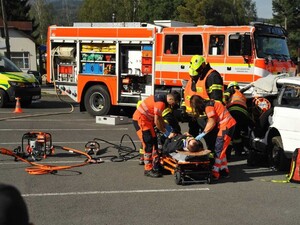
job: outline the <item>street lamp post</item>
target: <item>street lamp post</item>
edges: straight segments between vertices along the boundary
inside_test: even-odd
[[[2,15],[4,30],[5,39],[6,47],[6,54],[7,58],[11,59],[10,54],[10,49],[9,36],[7,23],[6,12],[5,8],[5,4],[3,0],[1,0]]]

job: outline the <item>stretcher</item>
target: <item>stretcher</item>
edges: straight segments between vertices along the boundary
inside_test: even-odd
[[[211,184],[211,173],[213,162],[210,156],[211,150],[203,150],[198,152],[177,151],[161,157],[161,164],[164,169],[170,171],[175,177],[175,183],[178,185],[183,185],[191,183],[204,183]]]

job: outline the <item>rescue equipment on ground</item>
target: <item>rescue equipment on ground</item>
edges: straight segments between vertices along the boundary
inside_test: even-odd
[[[118,150],[118,155],[109,155],[103,156],[100,158],[92,157],[91,159],[91,163],[97,163],[104,162],[100,159],[103,158],[110,158],[110,161],[115,162],[121,162],[129,160],[134,158],[139,157],[139,151],[137,150],[133,140],[132,139],[128,134],[124,134],[121,138],[120,142],[118,145],[110,142],[103,139],[98,138],[94,138],[93,141],[89,141],[85,146],[87,154],[95,154],[95,155],[99,154],[100,146],[99,141],[104,142],[110,145]],[[125,137],[128,137],[132,146],[133,147],[125,146],[123,145],[123,141]]]
[[[38,161],[50,155],[54,154],[54,147],[52,144],[52,138],[50,133],[42,132],[28,132],[23,135],[22,140],[22,146],[17,147],[14,151],[4,148],[0,148],[0,154],[7,155],[14,157],[16,161],[20,161],[28,163],[32,166],[27,168],[26,167],[25,171],[33,175],[38,175],[52,173],[57,173],[58,170],[64,170],[73,168],[83,166],[89,163],[92,159],[90,155],[84,152],[72,148],[59,146],[55,146],[55,148],[59,148],[70,153],[73,153],[86,156],[87,159],[82,163],[78,164],[65,166],[61,166],[45,165],[34,162],[34,161]],[[27,160],[28,157],[31,157],[32,161]]]
[[[54,153],[54,148],[52,145],[52,137],[50,133],[42,132],[28,132],[23,135],[22,140],[22,145],[17,148],[14,150],[15,154],[16,154],[24,158],[26,157],[30,157],[35,161],[39,161],[44,158],[44,159],[49,155],[55,154]]]
[[[298,148],[294,151],[291,162],[290,172],[287,177],[288,177],[288,182],[300,183],[300,148]]]
[[[87,160],[82,163],[73,165],[64,166],[60,166],[46,165],[33,162],[31,162],[18,155],[12,151],[8,149],[2,148],[0,148],[0,154],[8,155],[14,157],[17,162],[19,160],[28,163],[32,166],[25,169],[25,171],[32,175],[39,175],[52,173],[53,174],[57,173],[58,170],[63,170],[70,169],[76,167],[84,166],[84,165],[88,164],[91,159],[89,155],[82,151],[71,148],[59,146],[55,146],[60,148],[62,148],[61,149],[69,152],[72,153],[83,155],[87,157]]]

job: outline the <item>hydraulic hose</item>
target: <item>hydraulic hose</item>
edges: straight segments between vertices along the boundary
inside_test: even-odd
[[[8,149],[2,148],[0,148],[0,154],[11,156],[18,160],[28,163],[32,166],[27,168],[26,167],[25,171],[32,175],[40,175],[44,174],[55,173],[60,170],[64,170],[69,169],[76,167],[80,167],[90,163],[91,159],[92,160],[91,156],[84,152],[72,148],[66,147],[57,146],[55,147],[60,147],[61,149],[69,152],[72,153],[83,155],[87,158],[83,163],[65,166],[60,166],[46,165],[33,162],[31,162],[19,156],[12,151]]]
[[[94,141],[101,141],[107,143],[111,145],[118,150],[118,156],[114,155],[115,156],[104,156],[106,157],[110,157],[112,162],[120,162],[127,161],[127,160],[135,158],[139,156],[139,152],[136,149],[136,147],[133,140],[132,139],[128,134],[124,134],[121,139],[119,145],[115,144],[99,138],[94,138]],[[133,146],[133,148],[131,148],[127,146],[122,146],[123,139],[126,137],[128,137],[130,140]]]

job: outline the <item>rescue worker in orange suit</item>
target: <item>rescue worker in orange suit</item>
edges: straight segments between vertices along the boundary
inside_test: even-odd
[[[144,151],[144,175],[155,178],[163,176],[157,169],[159,167],[158,148],[157,137],[154,126],[166,136],[170,135],[171,131],[166,129],[165,123],[163,120],[162,113],[166,107],[172,107],[180,102],[175,98],[176,94],[175,92],[172,92],[166,95],[162,94],[152,95],[142,101],[140,105],[137,108],[133,115],[133,124],[136,130],[137,135],[142,143]]]
[[[248,133],[248,127],[252,124],[250,116],[247,110],[247,100],[243,93],[240,90],[238,83],[236,81],[232,81],[234,82],[229,83],[226,90],[225,89],[224,95],[226,103],[226,106],[228,110],[237,123],[235,129],[234,135],[232,140],[232,144],[227,151],[227,158],[230,158],[231,154],[231,147],[233,147],[235,152],[235,156],[241,156],[244,151],[244,146],[242,140],[241,132]]]
[[[190,78],[185,87],[184,92],[184,101],[181,107],[184,115],[191,115],[188,117],[189,129],[189,133],[195,137],[199,134],[199,129],[204,129],[206,123],[206,119],[205,115],[199,118],[195,119],[191,113],[190,100],[191,96],[196,95],[200,96],[206,100],[213,99],[219,102],[223,102],[223,93],[224,89],[223,84],[223,80],[220,74],[216,70],[212,69],[209,63],[207,63],[204,57],[199,55],[195,55],[191,58],[190,63],[189,72]],[[205,140],[209,149],[212,150],[215,144],[215,138],[217,134],[217,129],[213,129],[205,138]]]
[[[178,121],[173,112],[174,107],[168,107],[162,112],[162,116],[166,125],[166,129],[168,129],[172,131],[172,133],[177,134],[181,134],[181,128]],[[156,135],[159,137],[158,140],[158,149],[161,150],[165,140],[166,138],[168,138],[163,135]],[[142,143],[139,151],[140,154],[139,165],[144,165],[144,151]],[[172,93],[177,95],[173,97],[178,100],[179,102],[181,97],[179,93],[174,92]],[[137,105],[138,108],[139,104],[143,101],[139,101]]]
[[[214,149],[215,153],[215,161],[212,172],[213,179],[218,180],[220,176],[225,177],[229,177],[229,171],[227,163],[226,154],[226,150],[229,144],[234,133],[236,122],[234,118],[230,114],[226,107],[219,101],[211,100],[206,100],[201,97],[197,95],[191,97],[190,102],[193,112],[196,117],[204,113],[205,112],[208,118],[207,123],[204,129],[195,139],[199,140],[212,131],[217,126],[218,131]]]

